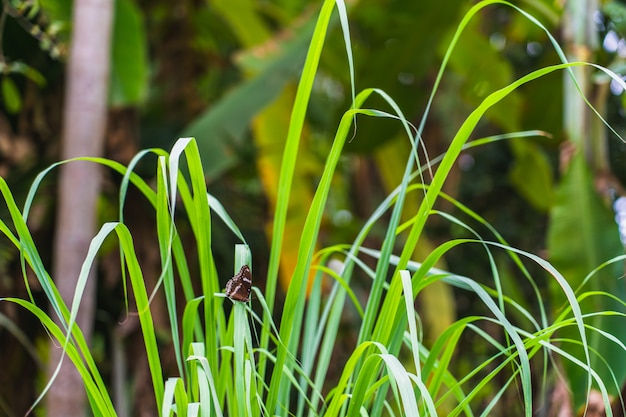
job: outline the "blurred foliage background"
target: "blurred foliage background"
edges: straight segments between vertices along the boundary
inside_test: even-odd
[[[320,3],[303,0],[174,0],[116,0],[106,156],[126,164],[139,149],[151,147],[169,148],[179,136],[194,136],[198,139],[210,192],[221,201],[251,243],[255,262],[255,285],[262,288],[280,161],[296,85]],[[512,246],[546,256],[548,220],[552,209],[566,197],[558,193],[560,146],[568,139],[564,133],[563,77],[552,75],[519,89],[480,124],[479,136],[529,129],[546,131],[550,136],[499,142],[465,152],[443,190],[485,217]],[[18,1],[3,0],[4,12],[0,21],[2,84],[0,108],[0,175],[6,178],[17,197],[24,196],[35,174],[58,159],[65,62],[71,30],[71,2],[67,0]],[[355,67],[356,89],[380,87],[396,101],[410,121],[419,124],[447,43],[472,2],[465,0],[429,1],[355,0],[348,2]],[[474,17],[454,51],[422,136],[430,159],[443,153],[465,116],[490,93],[534,69],[559,62],[544,32],[510,7],[495,4]],[[327,211],[323,235],[326,243],[350,242],[366,216],[397,185],[410,145],[401,136],[400,125],[391,121],[359,119],[354,139],[348,145]],[[288,286],[301,228],[322,166],[341,114],[350,107],[351,87],[342,33],[336,29],[328,37],[307,118],[305,145],[298,160],[281,268],[282,284]],[[139,348],[139,329],[118,331],[125,314],[115,250],[101,256],[97,320],[94,348],[111,375],[116,364],[108,354],[120,345],[129,354]],[[0,371],[0,409],[19,413],[33,402],[38,379],[14,377],[38,368],[14,336],[0,327],[0,356],[5,364]],[[588,59],[619,71],[624,68],[626,4],[616,0],[602,2],[592,16],[597,47]],[[478,313],[469,295],[434,286],[422,295],[418,307],[426,320],[427,340],[460,315]],[[143,260],[155,280],[159,269],[152,219],[146,217],[139,199],[127,215]],[[44,249],[54,233],[55,184],[49,180],[38,199],[30,222],[33,233]],[[24,297],[17,252],[0,240],[0,294]],[[525,0],[516,4],[533,15],[559,39],[566,11],[559,1]],[[605,91],[606,119],[620,133],[626,126],[621,94],[599,76],[592,92]],[[35,356],[45,362],[41,330],[28,315],[2,304],[2,316],[19,326],[31,341]],[[214,255],[224,282],[231,275],[234,238],[220,225],[214,225]],[[447,267],[477,277],[485,275],[487,260],[471,248],[449,254]],[[626,176],[624,160],[626,148],[616,137],[608,138],[611,188],[618,196]],[[433,244],[455,237],[470,237],[467,230],[433,219],[429,224],[429,242],[423,243],[423,254]],[[107,173],[99,211],[104,222],[115,212],[118,175]],[[128,372],[135,375],[135,395],[150,395],[150,386],[141,363],[127,363]],[[503,282],[509,291],[523,296],[530,290],[514,273]],[[371,236],[365,246],[379,247],[385,230]],[[356,318],[346,315],[346,343],[351,343],[350,321]],[[442,202],[438,209],[459,214],[452,205]],[[468,346],[477,356],[488,354],[470,342]],[[143,175],[153,176],[153,165],[145,165]],[[621,251],[616,232],[609,239],[618,242],[611,250]],[[609,212],[606,198],[598,210]],[[601,230],[613,230],[609,220]],[[459,367],[471,368],[470,358]],[[558,233],[552,240],[558,246]]]

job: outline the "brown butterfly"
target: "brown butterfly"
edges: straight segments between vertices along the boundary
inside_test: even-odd
[[[248,265],[243,265],[240,271],[226,283],[225,293],[232,300],[243,302],[248,302],[251,290],[252,282],[252,278],[250,269]]]

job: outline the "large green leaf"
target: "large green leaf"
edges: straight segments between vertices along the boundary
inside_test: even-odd
[[[130,0],[117,0],[116,4],[111,51],[112,57],[110,79],[110,104],[114,106],[127,106],[141,103],[146,95],[148,84],[147,55],[147,43],[141,14],[136,5]]]
[[[278,45],[279,52],[276,56],[269,58],[258,75],[244,82],[234,89],[215,105],[202,114],[183,130],[181,137],[192,136],[196,137],[201,155],[205,174],[209,177],[215,177],[236,163],[236,149],[243,146],[243,141],[253,118],[263,108],[277,98],[288,81],[295,79],[301,70],[314,25],[315,20],[311,19],[306,25],[299,30],[297,36]]]
[[[551,262],[563,275],[573,288],[578,288],[589,273],[606,261],[624,253],[619,239],[617,226],[613,219],[613,215],[595,191],[592,177],[582,156],[579,152],[572,160],[556,192],[554,209],[552,209],[548,234],[548,246]],[[626,288],[623,278],[623,267],[621,263],[615,263],[596,272],[578,292],[603,291],[612,294],[622,300],[626,300]],[[603,337],[597,332],[588,331],[589,346],[609,362],[619,384],[626,378],[626,358],[623,351],[619,346]],[[585,401],[588,373],[577,366],[568,362],[563,364],[574,394],[575,404],[581,404]],[[613,335],[622,341],[626,341],[623,317],[598,315],[587,318],[586,323]],[[624,312],[623,306],[606,297],[592,296],[580,302],[584,313],[614,310]],[[618,389],[611,383],[613,377],[601,358],[592,354],[591,365],[614,392]],[[552,287],[551,295],[556,307],[564,305],[565,298],[560,287],[555,282]],[[562,347],[584,362],[585,358],[580,346],[564,342]],[[577,330],[572,328],[572,334],[566,331],[559,333],[560,337],[576,339]]]

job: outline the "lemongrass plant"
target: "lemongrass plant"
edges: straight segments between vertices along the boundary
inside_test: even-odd
[[[332,13],[337,9],[351,68],[352,58],[346,7],[341,0],[326,0],[323,4],[297,90],[281,166],[266,289],[252,287],[252,304],[228,300],[222,291],[224,280],[218,279],[213,258],[211,225],[217,215],[240,240],[233,272],[246,263],[254,271],[254,257],[245,244],[245,238],[219,202],[207,193],[200,156],[194,138],[180,138],[169,153],[155,148],[140,152],[127,167],[103,158],[76,158],[100,164],[122,174],[118,220],[104,224],[92,241],[80,275],[74,301],[66,306],[42,262],[26,223],[38,188],[49,172],[68,160],[52,166],[36,177],[23,208],[18,208],[5,181],[0,178],[0,187],[13,224],[0,223],[0,231],[20,250],[25,286],[27,269],[31,268],[61,326],[33,299],[1,298],[29,310],[65,350],[65,360],[71,360],[83,378],[93,416],[116,416],[108,385],[104,382],[75,319],[89,269],[108,235],[117,235],[124,279],[128,279],[135,301],[160,416],[245,416],[468,415],[492,413],[508,392],[519,392],[519,412],[529,417],[542,397],[537,395],[556,373],[554,360],[571,361],[587,372],[589,383],[599,390],[606,405],[610,402],[608,390],[619,391],[619,382],[602,380],[590,365],[593,352],[587,346],[588,327],[578,301],[592,294],[576,293],[558,271],[542,258],[510,246],[477,214],[442,193],[442,185],[461,151],[470,146],[531,135],[537,132],[519,132],[467,143],[484,113],[520,87],[545,75],[587,63],[568,63],[558,45],[541,24],[518,7],[496,0],[479,2],[465,15],[446,53],[421,124],[414,129],[390,96],[375,88],[353,93],[353,105],[341,119],[302,232],[297,261],[283,305],[277,305],[278,268],[293,173],[309,98]],[[563,62],[534,71],[489,95],[465,120],[442,157],[427,161],[419,161],[420,134],[447,63],[464,28],[476,12],[495,3],[512,7],[547,32]],[[402,182],[373,212],[351,244],[331,246],[315,252],[322,217],[345,141],[350,140],[357,117],[391,117],[401,124],[414,150],[407,158]],[[154,208],[162,268],[158,289],[165,293],[178,374],[164,375],[152,317],[150,299],[124,217],[128,187],[136,187]],[[423,343],[419,317],[414,308],[414,298],[426,287],[440,280],[476,295],[490,315],[458,318],[430,347]],[[539,317],[503,293],[493,252],[507,253],[534,289],[536,281],[523,264],[533,262],[559,284],[569,304],[555,320],[543,310]],[[434,267],[449,250],[465,245],[481,245],[492,270],[493,286]],[[435,248],[424,260],[411,259],[428,217],[438,215],[467,229],[476,238],[451,240]],[[349,302],[361,319],[357,342],[346,363],[334,363],[332,357],[340,329],[340,317]],[[451,365],[455,355],[463,355],[460,338],[469,332],[496,353],[465,375],[455,374]],[[193,277],[176,226],[174,211],[185,212],[195,238],[199,275]],[[450,199],[477,224],[489,227],[493,236],[481,237],[471,224],[432,209],[439,198]],[[133,169],[148,154],[157,154],[156,186],[152,189]],[[578,338],[566,341],[583,347],[584,361],[572,355],[554,338],[559,328],[575,327]],[[372,279],[366,304],[361,303],[349,284],[356,267]],[[381,248],[366,248],[363,243],[375,224],[385,222],[386,235]],[[363,107],[373,94],[387,101],[393,113]],[[422,201],[417,213],[404,213],[406,197],[418,192]],[[176,279],[186,301],[182,318],[177,317]],[[501,329],[500,338],[481,330],[480,323],[489,322]],[[329,368],[342,369],[336,385],[327,386]],[[435,168],[434,177],[425,185],[421,172]],[[329,293],[322,290],[323,276],[334,282]],[[623,81],[609,70],[596,66],[625,87]],[[371,270],[361,259],[372,257],[377,268]],[[341,261],[341,268],[328,267],[332,259]],[[541,292],[535,291],[537,304],[544,306]],[[195,293],[192,283],[200,281],[201,293]],[[228,317],[223,303],[234,303]],[[401,238],[403,251],[393,253]],[[412,220],[401,225],[402,214]]]

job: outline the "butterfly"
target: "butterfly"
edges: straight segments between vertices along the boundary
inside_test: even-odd
[[[240,271],[226,283],[225,293],[232,300],[244,302],[248,302],[251,290],[252,282],[252,278],[250,269],[248,265],[243,265]]]

